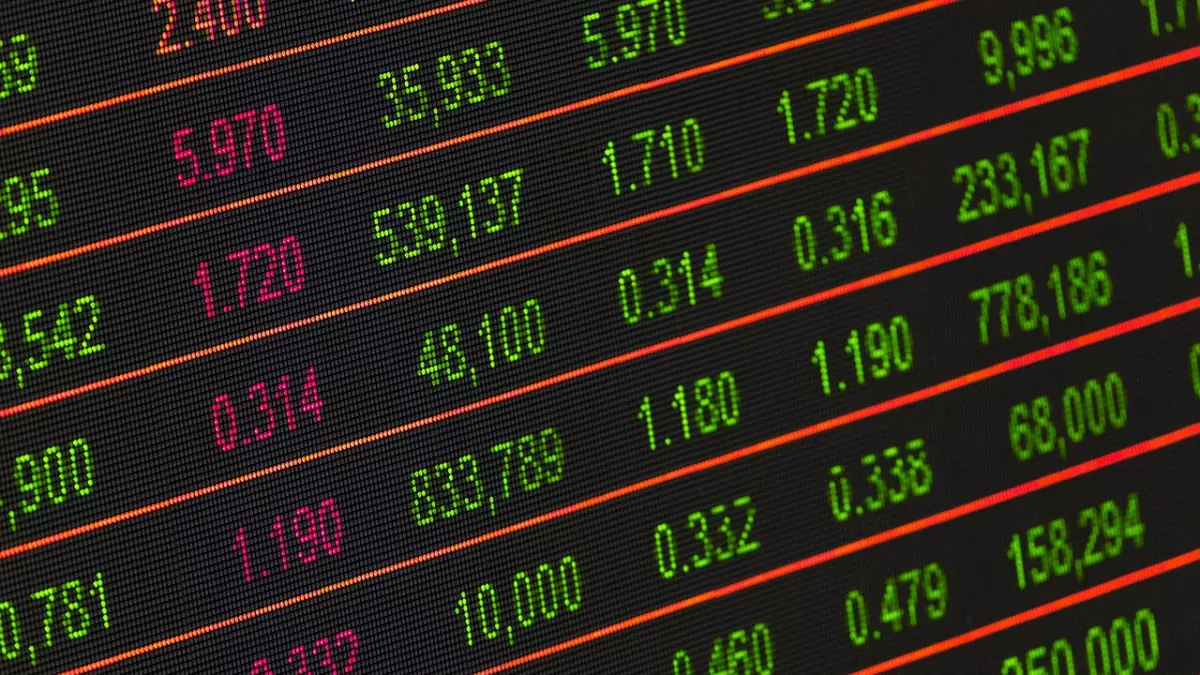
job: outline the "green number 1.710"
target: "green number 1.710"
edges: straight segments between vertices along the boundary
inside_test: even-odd
[[[663,420],[664,425],[656,429],[654,414],[654,407],[651,396],[643,396],[636,417],[644,423],[650,451],[671,446],[673,434],[676,442],[687,441],[698,435],[708,435],[722,428],[736,426],[740,418],[740,394],[731,371],[722,371],[715,377],[702,377],[692,383],[690,394],[682,383],[675,388],[670,405],[678,415],[678,424],[671,424],[674,420],[669,416]]]

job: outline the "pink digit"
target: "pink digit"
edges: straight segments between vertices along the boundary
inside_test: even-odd
[[[329,556],[335,555],[341,551],[342,529],[340,515],[333,498],[327,498],[320,503],[318,511],[318,524],[322,546]],[[326,515],[333,519],[333,532],[331,537],[326,526]]]
[[[251,258],[251,252],[248,250],[242,250],[228,254],[226,259],[229,261],[240,261],[238,288],[238,297],[239,307],[245,308],[245,298],[247,282],[247,272]]]
[[[269,243],[262,243],[254,247],[254,260],[257,261],[261,256],[265,256],[269,258],[267,271],[264,277],[262,285],[259,290],[258,299],[259,303],[267,302],[282,296],[283,292],[277,289],[272,291],[270,289],[278,262],[277,254],[275,248]]]
[[[250,675],[274,675],[270,668],[268,659],[262,658],[254,662]]]
[[[288,661],[290,665],[294,664],[294,657],[299,657],[300,667],[297,671],[297,675],[311,675],[311,674],[307,667],[306,654],[306,649],[304,645],[299,645],[299,646],[292,648],[289,653],[289,657]]]
[[[313,655],[318,657],[323,650],[325,657],[321,664],[330,668],[330,675],[338,675],[338,670],[337,666],[333,661],[329,645],[330,639],[327,637],[322,637],[314,643]]]
[[[276,389],[275,399],[283,398],[285,408],[285,414],[287,422],[287,427],[290,432],[296,430],[296,419],[290,402],[289,379],[288,375],[282,375]]]
[[[238,533],[235,537],[235,542],[233,546],[234,551],[240,553],[243,564],[245,581],[248,583],[252,582],[253,578],[251,571],[251,566],[243,527],[238,527]]]
[[[305,506],[298,509],[293,517],[293,532],[301,544],[308,546],[307,553],[303,552],[299,554],[301,561],[307,565],[317,560],[316,549],[316,542],[318,538],[316,521],[309,507]],[[301,516],[306,520],[303,533],[301,529]]]
[[[194,286],[201,286],[204,299],[206,315],[209,318],[215,318],[216,314],[210,276],[208,270],[208,263],[202,261],[199,265],[193,283]]]
[[[295,236],[288,236],[283,239],[279,247],[279,254],[283,273],[284,285],[293,294],[302,290],[305,276],[302,255],[299,243]]]
[[[288,566],[286,545],[283,522],[281,516],[277,515],[270,534],[271,538],[276,540],[279,545],[282,564],[282,569],[287,570]]]
[[[311,413],[318,423],[323,420],[322,413],[322,409],[324,404],[317,390],[315,378],[315,367],[310,367],[302,387],[301,406],[302,411]]]
[[[186,128],[175,131],[173,137],[173,147],[176,160],[180,161],[191,168],[191,175],[186,178],[182,172],[177,175],[180,187],[186,187],[196,184],[200,173],[198,161],[193,151],[189,148],[183,148],[183,142],[184,138],[192,133],[193,128]]]
[[[348,675],[353,671],[353,666],[356,662],[358,647],[358,638],[352,630],[348,629],[338,633],[336,636],[337,641],[336,646],[341,648],[344,642],[350,645],[350,653],[346,660],[343,668],[342,675]]]
[[[270,405],[270,397],[265,383],[259,382],[251,386],[249,390],[249,397],[252,402],[257,397],[261,402],[258,408],[266,417],[267,424],[265,429],[260,429],[260,427],[254,427],[255,440],[264,441],[272,437],[275,426],[275,415]]]
[[[271,104],[264,107],[260,116],[260,126],[263,132],[264,147],[271,161],[278,161],[284,157],[286,145],[282,116],[276,104]],[[273,141],[267,125],[268,117],[272,118],[274,130],[274,137]]]
[[[228,160],[224,166],[218,161],[215,166],[217,176],[224,176],[234,171],[237,158],[237,150],[233,129],[225,118],[220,118],[210,123],[210,139],[213,153],[218,156],[224,157]],[[219,135],[223,137],[223,141],[219,140]]]
[[[217,444],[225,452],[231,451],[237,447],[237,427],[235,411],[227,394],[221,394],[216,397],[212,406],[213,421]],[[222,413],[228,422],[224,429],[221,422]]]
[[[246,125],[243,148],[242,150],[245,168],[249,169],[252,165],[251,158],[251,149],[253,142],[253,133],[254,125],[257,114],[257,110],[250,110],[235,115],[234,121],[245,121]]]

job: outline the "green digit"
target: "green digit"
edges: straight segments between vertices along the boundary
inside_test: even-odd
[[[795,145],[797,141],[797,137],[790,94],[789,90],[784,89],[781,93],[776,109],[777,113],[784,118],[785,125],[788,141],[790,145]]]
[[[1022,590],[1026,589],[1026,582],[1023,558],[1023,549],[1020,534],[1013,534],[1007,553],[1007,557],[1014,562],[1016,572],[1018,588]]]
[[[44,638],[44,646],[48,648],[53,646],[53,633],[52,628],[54,621],[54,607],[57,595],[57,587],[50,587],[34,593],[29,597],[36,600],[45,600],[45,615],[43,620]]]
[[[1188,229],[1186,223],[1181,222],[1178,227],[1175,239],[1175,247],[1180,251],[1185,275],[1188,279],[1193,278],[1195,269],[1190,252]]]
[[[674,393],[672,405],[679,413],[682,431],[685,440],[691,439],[687,399],[685,394],[683,385],[678,385]]]
[[[1195,394],[1200,398],[1200,342],[1191,346],[1190,357],[1190,368],[1193,386]]]
[[[648,440],[651,452],[656,450],[656,441],[650,400],[649,396],[643,396],[637,417],[645,423]]]
[[[818,340],[815,347],[811,361],[819,370],[822,389],[826,397],[831,395],[830,379],[828,369],[825,346],[823,340]]]
[[[844,351],[853,358],[855,369],[856,379],[859,384],[864,384],[866,380],[863,365],[859,335],[857,330],[851,330],[850,335],[845,346]]]
[[[615,149],[615,145],[613,141],[608,141],[604,153],[603,161],[605,165],[609,167],[615,195],[619,196],[621,193],[621,185]]]

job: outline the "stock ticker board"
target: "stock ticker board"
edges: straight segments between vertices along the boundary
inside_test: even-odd
[[[158,673],[268,675],[594,673],[665,675],[903,674],[1112,675],[1200,673],[1200,164],[1200,4],[1194,0],[258,0],[5,1],[0,16],[0,674]]]

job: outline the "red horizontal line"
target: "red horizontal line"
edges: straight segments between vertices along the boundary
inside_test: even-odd
[[[1200,548],[1198,548],[1059,599],[967,632],[865,669],[857,671],[851,675],[877,675],[971,643],[1009,629],[1044,617],[1179,569],[1200,561]]]
[[[1200,434],[1200,422],[1186,427],[994,494],[862,539],[684,599],[480,671],[474,675],[494,675],[522,666],[683,611],[850,555],[967,516],[1080,476],[1095,472],[1108,466],[1159,450]],[[1158,565],[1167,566],[1159,574],[1200,559],[1200,548],[1191,553],[1159,564],[1147,569],[1157,569]],[[1134,573],[1069,597],[1089,594],[1140,573]],[[862,675],[883,671],[868,669],[853,675]],[[1187,563],[1172,562],[1187,558]],[[896,662],[892,667],[904,664]]]
[[[1131,332],[1200,308],[1200,297],[1188,303],[1182,303],[958,377],[948,381],[703,461],[598,495],[427,553],[423,554],[220,621],[127,651],[69,671],[63,675],[91,672],[257,618],[342,589],[385,576],[591,509],[652,488],[765,452],[783,445],[857,422]],[[864,549],[1018,496],[1034,485],[1045,487],[1157,449],[1200,433],[1200,422],[1167,435],[1158,437],[1008,490],[841,547],[808,559],[810,566]],[[0,559],[16,555],[26,544],[3,551]]]
[[[1189,54],[1188,59],[1200,56],[1200,46],[1174,55],[965,118],[891,141],[715,193],[562,239],[512,255],[258,332],[92,382],[0,409],[1,419],[139,378],[292,331],[506,267],[640,226],[685,213],[907,146],[1073,95],[1088,89],[1075,89],[1100,82],[1107,84],[1163,67],[1164,60]],[[1198,172],[1121,196],[1075,212],[1089,217],[1194,185],[1200,177]],[[928,260],[943,260],[923,269],[1074,222],[1070,214],[980,242],[993,244],[983,248],[973,245]],[[906,275],[918,270],[900,272],[914,266],[906,266],[887,274]]]
[[[462,0],[372,26],[274,52],[240,62],[202,72],[80,106],[0,128],[0,138],[16,134],[156,95],[201,82],[218,78],[262,65],[376,34],[481,4],[488,0]]]
[[[1200,171],[1175,180],[997,236],[971,245],[770,308],[601,361],[424,418],[330,447],[252,472],[11,547],[0,551],[1,560],[138,518],[359,447],[472,412],[680,346],[897,279],[978,253],[1061,227],[1189,185],[1200,182]]]
[[[809,45],[888,23],[954,3],[961,0],[928,0],[907,7],[761,49],[585,99],[387,157],[224,204],[70,249],[0,268],[0,278],[6,277],[121,244],[146,236],[297,192],[526,126],[684,81]],[[1087,82],[1096,82],[1114,77],[1118,79],[1097,84],[1093,89],[1190,59],[1200,54],[1198,47],[1164,58],[1177,60],[1169,62],[1160,59]],[[1058,96],[1055,101],[1088,89],[1081,89]],[[976,123],[995,118],[987,117]],[[1122,77],[1126,71],[1133,73]]]

